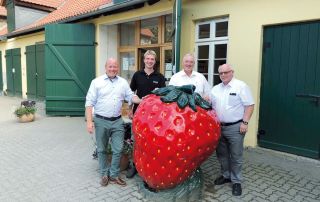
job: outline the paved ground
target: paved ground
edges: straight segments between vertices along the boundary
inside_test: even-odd
[[[114,185],[110,185],[106,187],[99,186],[98,162],[91,157],[94,148],[92,140],[85,130],[85,123],[83,117],[72,118],[68,117],[44,117],[41,105],[35,122],[23,124],[17,123],[12,113],[15,107],[20,103],[20,99],[0,96],[0,201],[21,201],[25,202],[48,201],[145,201],[139,192],[136,183],[137,179],[127,180],[128,186],[124,188]],[[203,198],[198,201],[301,201],[320,201],[320,161],[275,152],[259,148],[247,148],[245,152],[245,162],[243,172],[245,180],[243,184],[243,195],[239,197],[232,197],[231,192],[231,185],[217,186],[213,189],[208,189],[207,185],[217,177],[219,168],[215,154],[202,166],[205,182]]]

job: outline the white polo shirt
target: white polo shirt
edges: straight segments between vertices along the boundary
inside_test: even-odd
[[[227,85],[221,83],[213,87],[211,91],[211,96],[212,106],[216,111],[218,117],[220,121],[226,123],[235,122],[242,119],[244,114],[244,107],[249,106],[254,104],[253,98],[250,90],[247,84],[237,79],[233,78]]]
[[[170,80],[169,85],[179,86],[186,85],[191,85],[189,84],[195,85],[196,89],[195,88],[195,92],[199,93],[202,96],[210,96],[211,87],[210,86],[206,79],[201,73],[194,71],[192,71],[192,73],[190,76],[190,77],[186,74],[184,70],[181,71],[173,75]]]

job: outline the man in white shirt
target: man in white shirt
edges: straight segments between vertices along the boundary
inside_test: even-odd
[[[221,123],[221,137],[217,149],[217,156],[221,166],[222,176],[218,177],[214,182],[215,185],[219,185],[231,182],[233,183],[232,190],[232,195],[238,196],[242,194],[241,181],[242,179],[241,170],[243,162],[243,143],[244,137],[248,129],[248,124],[254,109],[254,102],[249,87],[242,81],[235,79],[233,75],[234,71],[231,66],[227,64],[219,66],[218,72],[222,83],[214,86],[211,92],[211,96],[212,106],[215,110]]]
[[[169,85],[179,86],[192,84],[196,87],[195,92],[199,93],[204,99],[208,100],[210,96],[210,92],[211,88],[205,77],[200,73],[193,71],[193,69],[195,62],[194,57],[193,55],[188,53],[183,58],[183,63],[182,61],[183,69],[181,71],[173,75],[170,80]]]
[[[107,60],[105,67],[106,72],[107,73],[93,80],[87,93],[85,106],[86,107],[87,130],[91,135],[95,130],[95,134],[97,146],[97,150],[101,179],[100,184],[103,186],[107,186],[109,182],[115,184],[122,186],[126,186],[126,182],[119,177],[120,169],[120,159],[123,146],[124,134],[124,122],[121,117],[121,110],[124,99],[130,103],[140,103],[141,101],[131,90],[127,81],[123,78],[117,75],[119,70],[118,64],[116,60],[112,58]],[[112,156],[111,165],[108,165],[106,159],[106,152],[109,139],[111,137]],[[93,107],[94,109],[94,118],[93,115]]]

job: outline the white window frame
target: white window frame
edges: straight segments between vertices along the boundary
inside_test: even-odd
[[[209,52],[208,73],[208,81],[210,85],[214,85],[214,79],[213,81],[214,75],[214,65],[215,45],[223,44],[227,44],[227,55],[228,57],[228,36],[222,37],[216,37],[215,34],[216,23],[229,21],[229,19],[228,18],[224,18],[222,19],[214,19],[202,22],[200,22],[196,23],[195,45],[195,62],[196,68],[194,68],[198,71],[197,65],[198,63],[198,52],[199,48],[197,47],[204,45],[209,45]],[[199,39],[199,26],[205,24],[210,24],[210,37],[208,38],[203,39]],[[226,57],[226,60],[227,62],[227,58]]]

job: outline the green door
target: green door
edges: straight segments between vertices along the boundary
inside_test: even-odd
[[[45,43],[46,41],[45,52],[46,80],[46,113],[50,115],[69,115],[73,116],[84,115],[85,108],[84,106],[86,94],[90,85],[91,81],[95,76],[95,27],[91,24],[53,24],[45,27]]]
[[[44,44],[36,44],[38,45],[34,45],[28,46],[26,48],[26,54],[27,76],[27,94],[28,98],[36,98],[40,100],[44,99],[45,97],[45,77],[44,56]]]
[[[8,95],[13,96],[22,96],[22,90],[21,71],[21,59],[20,48],[15,48],[17,49],[10,49],[6,50],[5,59],[6,57],[6,65],[7,85],[7,89]]]
[[[258,142],[260,146],[313,158],[320,158],[320,126],[319,122],[320,118],[320,22],[303,23],[265,27],[264,32],[264,39],[261,90],[259,120]]]
[[[4,91],[3,90],[3,81],[2,66],[2,53],[0,50],[0,92]]]

